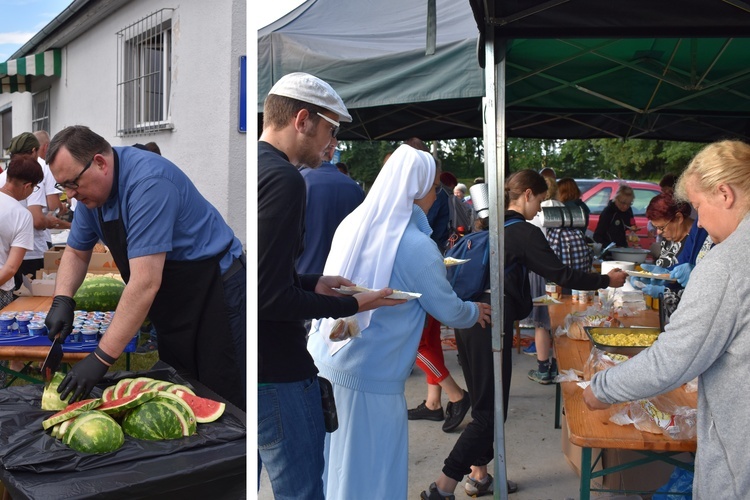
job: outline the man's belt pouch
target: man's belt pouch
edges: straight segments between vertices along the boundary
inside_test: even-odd
[[[332,384],[326,379],[319,376],[318,378],[321,394],[321,399],[325,426],[326,432],[331,433],[338,429],[338,421],[333,389]]]

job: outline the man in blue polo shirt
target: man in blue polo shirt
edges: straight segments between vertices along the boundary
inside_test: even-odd
[[[345,217],[361,204],[365,197],[364,191],[354,180],[340,172],[336,166],[331,163],[337,144],[336,138],[332,138],[324,153],[323,163],[317,168],[307,168],[300,172],[305,181],[306,195],[304,250],[297,260],[296,269],[298,274],[322,274],[334,234],[338,226]]]
[[[245,313],[246,283],[245,260],[241,244],[219,213],[199,192],[186,175],[166,158],[134,147],[113,147],[103,138],[84,126],[71,126],[56,134],[49,146],[47,161],[60,189],[79,202],[58,272],[54,298],[46,320],[50,338],[60,333],[63,338],[71,332],[75,303],[72,298],[85,276],[94,245],[101,239],[108,247],[126,284],[111,325],[93,353],[74,366],[60,385],[61,398],[73,394],[72,400],[85,397],[121,354],[148,314],[159,334],[159,357],[177,370],[194,378],[239,407],[245,410]]]

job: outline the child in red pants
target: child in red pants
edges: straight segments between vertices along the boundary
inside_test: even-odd
[[[431,316],[427,315],[426,325],[422,333],[416,361],[417,366],[426,373],[428,388],[427,399],[415,408],[408,410],[408,420],[423,420],[444,421],[443,432],[451,432],[459,426],[471,406],[469,395],[464,389],[460,388],[451,375],[445,365],[440,333],[440,323]],[[441,402],[441,396],[443,388],[450,399],[444,414]]]

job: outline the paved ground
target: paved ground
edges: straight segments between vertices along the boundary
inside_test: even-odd
[[[564,500],[578,498],[579,479],[561,451],[561,431],[554,428],[555,389],[553,385],[543,386],[528,379],[527,372],[536,366],[535,357],[523,354],[517,354],[514,349],[513,358],[514,367],[508,420],[506,424],[506,455],[508,478],[519,483],[519,491],[508,498],[515,500]],[[418,500],[420,492],[436,479],[447,456],[461,431],[471,418],[468,414],[462,425],[453,433],[447,434],[442,431],[440,422],[424,421],[409,421],[409,478],[410,484],[408,500]],[[409,408],[414,407],[426,398],[426,387],[424,374],[416,368],[406,383],[406,397]],[[456,380],[464,387],[462,371],[457,361],[456,351],[444,351],[447,366]],[[271,500],[273,496],[265,470],[261,479],[261,486],[258,498],[262,500]],[[456,499],[469,498],[464,492],[462,481],[456,491]],[[447,399],[443,395],[443,405],[447,404]],[[532,332],[524,330],[524,335]]]

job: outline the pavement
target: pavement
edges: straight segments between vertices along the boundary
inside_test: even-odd
[[[561,431],[554,428],[555,386],[538,384],[526,378],[528,371],[536,367],[536,357],[513,350],[513,374],[508,416],[505,427],[507,478],[519,484],[518,492],[508,496],[512,500],[571,500],[579,497],[579,477],[561,451]],[[421,420],[409,422],[409,483],[408,500],[419,500],[421,491],[426,489],[439,475],[444,461],[461,432],[470,420],[470,411],[460,426],[452,433],[442,432],[442,422]],[[426,398],[426,385],[424,373],[416,367],[407,381],[405,394],[408,408],[414,408]],[[444,350],[446,366],[461,387],[466,388],[455,350]],[[272,500],[273,495],[268,477],[264,470],[261,477],[261,486],[257,498],[261,500]],[[464,491],[464,480],[456,488],[456,499],[469,498]],[[528,337],[533,335],[533,330],[523,329],[522,336]],[[448,329],[443,332],[444,339],[453,333]],[[443,408],[448,403],[447,397],[443,394]]]

